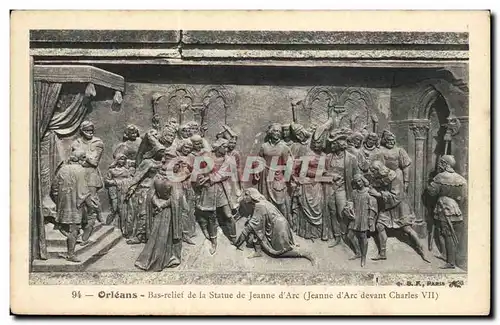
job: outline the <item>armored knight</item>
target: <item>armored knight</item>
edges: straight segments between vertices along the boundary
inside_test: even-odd
[[[77,263],[81,261],[75,255],[75,247],[82,223],[82,214],[86,208],[97,208],[96,202],[92,199],[85,176],[86,172],[84,168],[81,164],[85,162],[85,152],[78,150],[73,150],[70,155],[68,162],[62,165],[62,167],[58,170],[51,188],[51,197],[56,204],[57,208],[56,223],[61,233],[67,238],[66,242],[67,246],[67,255],[61,256],[69,261]]]
[[[450,269],[455,268],[456,262],[456,253],[459,242],[459,237],[456,233],[461,234],[463,225],[463,219],[462,210],[466,212],[465,205],[467,197],[467,182],[464,177],[455,172],[454,168],[455,164],[455,160],[453,156],[449,155],[445,155],[438,160],[438,173],[431,182],[428,188],[428,194],[433,197],[437,198],[437,201],[434,212],[434,221],[437,225],[439,230],[440,236],[444,238],[444,242],[446,250],[446,264],[441,268]]]

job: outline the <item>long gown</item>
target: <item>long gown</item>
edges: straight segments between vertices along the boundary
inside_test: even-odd
[[[289,217],[290,212],[287,183],[284,171],[279,171],[272,168],[271,163],[274,157],[278,157],[278,166],[286,165],[289,157],[291,157],[290,148],[286,145],[284,141],[280,140],[274,144],[270,142],[263,143],[258,156],[265,158],[266,166],[260,174],[257,182],[258,186],[259,192],[263,194],[265,198],[276,206],[284,216]],[[269,176],[270,173],[273,176]]]
[[[308,239],[316,239],[322,237],[323,211],[325,202],[323,188],[323,184],[316,180],[316,173],[321,156],[313,152],[308,145],[302,145],[296,152],[296,157],[314,157],[307,166],[305,177],[301,177],[300,173],[303,166],[304,162],[299,163],[295,165],[294,179],[297,184],[297,190],[292,200],[292,212],[294,216],[291,218],[292,222],[292,228],[296,228],[296,232],[298,236]]]
[[[178,266],[181,262],[182,236],[181,213],[180,199],[183,197],[180,191],[180,187],[168,180],[167,176],[160,172],[154,177],[154,194],[152,200],[153,207],[168,200],[168,205],[160,211],[155,213],[152,229],[147,242],[143,250],[140,254],[135,263],[138,268],[148,271],[160,271],[166,268]]]
[[[194,162],[194,158],[192,155],[184,156],[181,152],[177,151],[175,153],[178,159],[182,159],[181,168],[179,172],[179,177],[185,178],[185,180],[176,185],[181,187],[182,193],[182,213],[181,222],[183,230],[184,235],[190,238],[196,236],[196,222],[195,217],[196,195],[193,189],[190,178],[193,167]]]

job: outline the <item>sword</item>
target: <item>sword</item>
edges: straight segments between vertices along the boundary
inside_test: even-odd
[[[452,237],[452,239],[456,247],[457,245],[458,247],[458,239],[457,237],[451,221],[450,218],[446,217],[445,217],[447,221],[449,228],[450,226],[450,230]]]
[[[434,235],[435,231],[435,223],[433,219],[433,221],[431,231],[430,235],[429,233],[428,244],[428,250],[431,251],[433,250]]]

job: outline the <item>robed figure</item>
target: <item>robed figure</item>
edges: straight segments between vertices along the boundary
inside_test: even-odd
[[[292,164],[287,166],[288,159],[292,159],[289,148],[285,142],[281,138],[282,131],[280,123],[273,123],[268,128],[265,141],[262,145],[259,154],[266,162],[264,170],[260,174],[255,174],[253,182],[258,185],[258,189],[264,196],[268,200],[276,206],[283,215],[287,216],[290,212],[287,206],[288,200],[287,181],[285,177],[286,168],[293,168]]]
[[[135,263],[137,267],[147,271],[160,271],[166,268],[175,267],[181,264],[182,237],[181,210],[180,200],[182,196],[182,189],[178,185],[177,181],[170,178],[174,176],[168,174],[168,159],[163,159],[161,168],[154,178],[153,183],[154,193],[151,202],[154,216],[151,231],[143,250],[140,254]],[[181,164],[176,164],[173,169],[173,174],[177,173]]]
[[[311,144],[296,146],[294,151],[296,155],[294,166],[294,172],[292,178],[293,197],[292,198],[292,224],[296,231],[297,235],[306,239],[316,239],[322,237],[325,200],[323,188],[323,184],[318,176],[321,176],[321,171],[317,170],[324,167],[325,159],[325,155],[322,151],[323,149],[318,142],[312,142]]]
[[[261,257],[263,252],[272,257],[279,258],[287,257],[294,258],[306,258],[314,264],[314,260],[311,254],[298,248],[294,241],[292,232],[289,224],[287,220],[277,208],[275,205],[270,202],[254,188],[250,188],[245,191],[243,199],[246,202],[254,206],[252,215],[247,222],[243,230],[234,244],[237,248],[241,247],[247,238],[251,235],[253,235],[255,253],[248,257]]]

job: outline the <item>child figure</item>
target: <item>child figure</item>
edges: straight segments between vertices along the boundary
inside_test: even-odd
[[[361,256],[355,256],[351,259],[361,258],[361,266],[364,267],[366,263],[366,258],[368,246],[368,232],[372,232],[375,231],[375,220],[378,210],[376,198],[369,194],[369,182],[363,175],[358,173],[353,178],[352,185],[353,189],[352,198],[352,202],[348,202],[343,211],[344,216],[350,220],[347,230],[355,235],[359,242]]]

